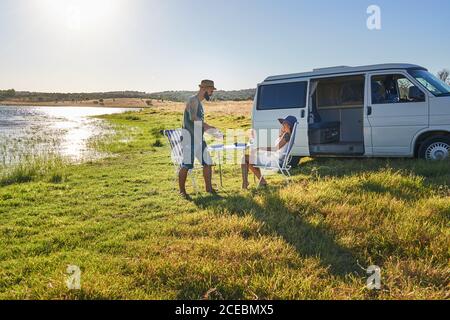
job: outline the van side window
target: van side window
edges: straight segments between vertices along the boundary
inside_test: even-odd
[[[364,100],[365,76],[349,76],[347,77],[340,77],[324,79],[318,79],[318,83],[316,95],[317,95],[317,104],[318,108],[332,108],[362,106],[364,105]]]
[[[295,82],[293,83],[288,83],[268,85],[263,85],[259,87],[257,101],[257,110],[272,110],[283,109],[306,108],[307,82]]]
[[[408,79],[404,75],[398,74],[388,75],[372,76],[371,82],[372,98],[372,104],[391,104],[400,103],[423,102],[425,101],[425,94],[419,89]]]

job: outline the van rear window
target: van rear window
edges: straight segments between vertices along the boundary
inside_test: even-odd
[[[258,91],[257,106],[257,110],[270,110],[283,109],[306,108],[307,82],[294,82],[292,83],[288,83],[268,85],[263,85],[259,87]]]

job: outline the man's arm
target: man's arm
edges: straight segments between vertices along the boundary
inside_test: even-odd
[[[203,122],[203,127],[205,131],[212,130],[216,130],[216,128],[207,124],[206,122]]]
[[[190,120],[194,122],[199,120],[197,117],[197,111],[198,105],[195,100],[196,99],[191,99],[188,101],[187,108]]]
[[[203,123],[203,129],[206,131],[211,130],[215,130],[216,128],[210,125],[198,118],[197,114],[198,108],[197,110],[198,106],[197,100],[196,102],[195,99],[191,99],[189,102],[187,107],[188,109],[190,120],[194,122],[197,121],[202,121]]]

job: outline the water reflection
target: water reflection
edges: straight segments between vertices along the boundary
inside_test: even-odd
[[[50,154],[58,154],[75,161],[95,158],[101,156],[87,146],[90,138],[107,133],[110,129],[106,122],[99,119],[89,118],[93,116],[117,113],[133,110],[128,108],[73,107],[14,107],[0,106],[0,164],[5,165],[16,163],[28,157],[43,156]]]

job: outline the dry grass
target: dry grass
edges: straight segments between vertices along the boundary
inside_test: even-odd
[[[216,102],[204,102],[205,113],[211,115],[213,114],[224,115],[243,116],[250,117],[253,104],[253,101],[220,101]],[[181,102],[162,102],[154,101],[153,105],[157,110],[171,112],[183,112],[186,104]]]
[[[95,101],[99,102],[99,100],[80,101],[76,102],[69,101],[53,102],[31,102],[16,100],[1,101],[1,105],[22,106],[68,106],[91,107],[101,107],[124,108],[128,107],[133,108],[145,108],[149,107],[170,112],[183,112],[186,103],[180,102],[161,101],[149,99],[127,98],[119,98],[117,99],[104,99],[103,105],[94,103]],[[216,102],[205,102],[204,105],[206,113],[216,113],[222,115],[231,115],[250,116],[253,103],[253,101],[220,101]],[[152,106],[146,105],[146,100],[152,100]]]

